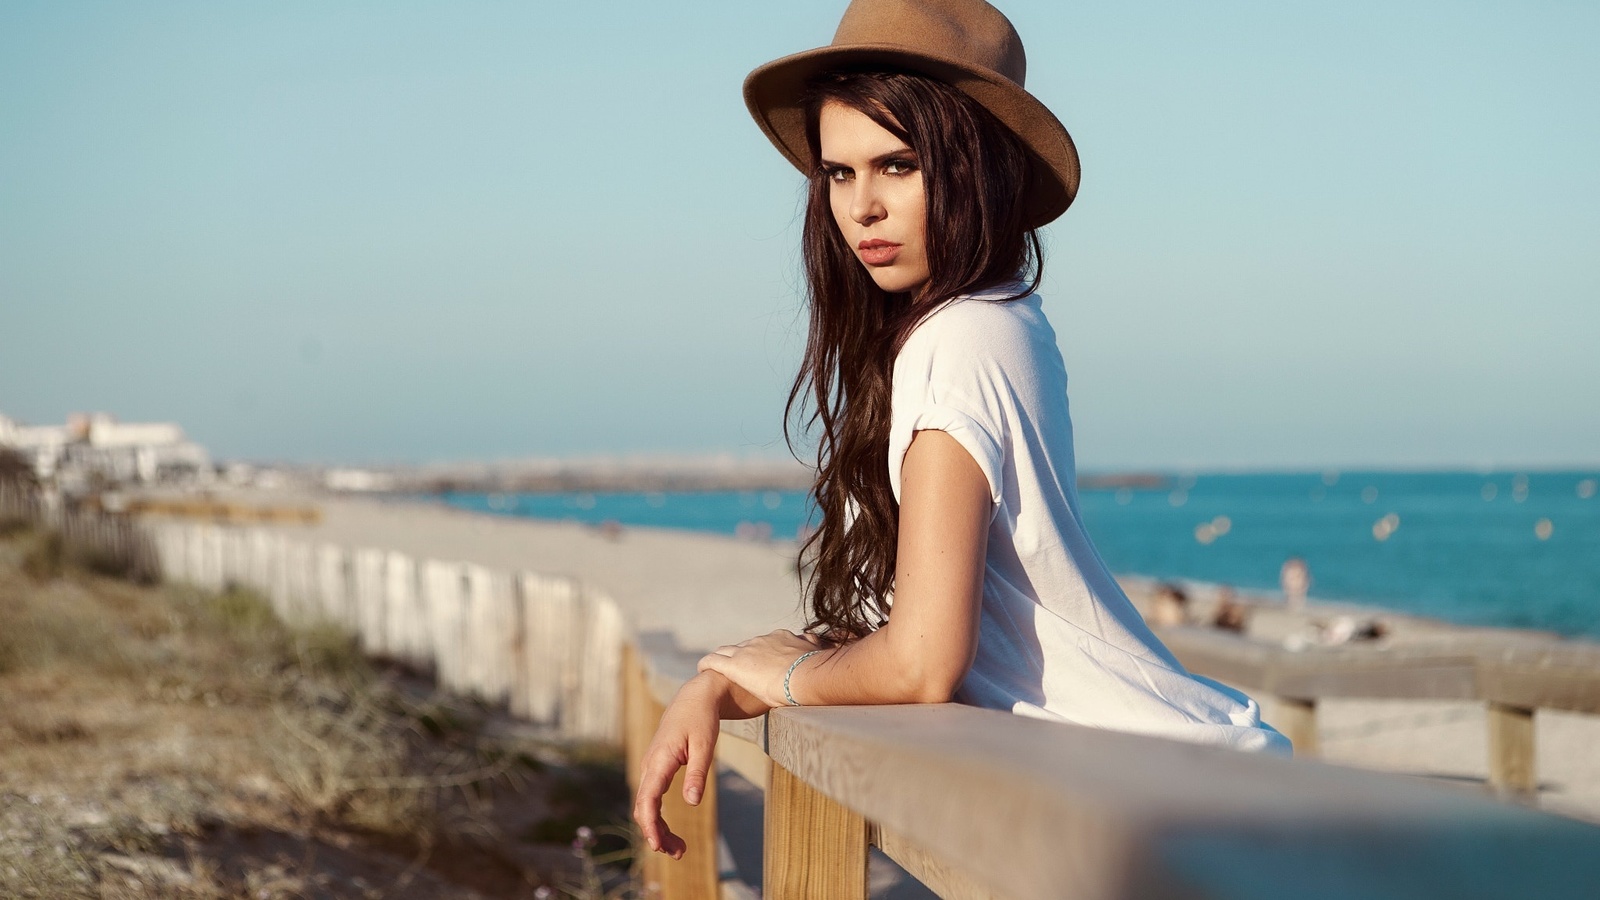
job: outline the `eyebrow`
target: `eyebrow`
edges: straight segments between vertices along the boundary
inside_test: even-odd
[[[909,147],[902,148],[884,153],[869,160],[869,165],[879,165],[893,158],[910,156],[913,160],[916,156],[915,151]],[[823,158],[820,162],[821,167],[852,168],[844,164],[832,161]]]

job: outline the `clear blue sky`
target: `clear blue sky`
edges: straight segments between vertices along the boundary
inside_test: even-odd
[[[100,408],[130,419],[174,419],[223,457],[353,462],[704,451],[781,455],[780,410],[803,338],[796,249],[801,181],[750,123],[738,92],[745,72],[768,59],[828,42],[845,2],[347,3],[97,3],[12,0],[0,6],[0,412],[37,423]],[[1002,2],[1030,51],[1029,87],[1069,126],[1084,158],[1082,195],[1047,235],[1046,305],[1068,362],[1081,466],[1600,465],[1600,5],[1589,2]]]

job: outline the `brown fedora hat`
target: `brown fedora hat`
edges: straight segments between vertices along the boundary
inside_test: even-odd
[[[915,72],[947,82],[976,100],[1019,136],[1038,158],[1027,204],[1027,220],[1030,227],[1045,225],[1065,211],[1077,193],[1081,167],[1071,136],[1049,109],[1023,88],[1026,60],[1020,37],[1005,16],[984,0],[851,0],[831,45],[787,56],[758,67],[748,75],[742,87],[747,107],[768,138],[801,172],[811,176],[817,166],[808,145],[802,100],[808,79],[831,70],[880,67]]]

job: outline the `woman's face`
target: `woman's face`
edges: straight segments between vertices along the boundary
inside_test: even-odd
[[[828,178],[831,212],[842,236],[880,289],[890,292],[916,291],[930,278],[926,248],[926,197],[921,169],[913,149],[864,114],[839,102],[828,102],[821,108],[818,121],[822,169]]]

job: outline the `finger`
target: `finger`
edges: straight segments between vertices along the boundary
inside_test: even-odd
[[[712,656],[731,657],[744,648],[742,644],[735,644],[731,645],[722,645],[705,655]]]
[[[710,769],[714,745],[691,740],[689,746],[689,757],[684,773],[683,796],[686,802],[693,806],[698,805],[703,797]]]
[[[660,814],[662,797],[679,767],[678,760],[663,754],[654,754],[646,757],[641,769],[639,787],[635,798],[633,817],[648,845],[652,850],[664,852],[665,838],[672,836]]]
[[[675,860],[681,859],[687,851],[687,842],[669,830],[665,830],[665,825],[663,822],[664,839],[662,852],[666,854]]]
[[[732,654],[721,654],[713,652],[705,655],[698,660],[696,666],[697,672],[714,671],[721,671],[717,667],[724,664],[732,658]]]

